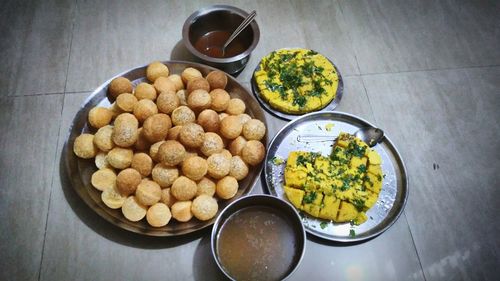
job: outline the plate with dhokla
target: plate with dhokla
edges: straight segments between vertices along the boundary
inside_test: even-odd
[[[408,175],[402,158],[392,141],[386,135],[376,146],[370,147],[362,140],[354,135],[360,129],[375,126],[361,118],[347,113],[329,111],[309,113],[287,124],[274,138],[269,147],[264,166],[265,180],[269,193],[292,204],[300,214],[306,229],[311,234],[331,241],[344,242],[352,242],[365,240],[377,236],[389,228],[397,219],[404,209],[408,195]]]

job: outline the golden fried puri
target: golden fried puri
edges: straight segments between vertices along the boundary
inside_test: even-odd
[[[192,79],[187,82],[187,86],[186,89],[189,96],[194,90],[198,90],[199,89],[204,90],[207,92],[211,91],[210,90],[210,86],[207,80],[201,77],[197,77]]]
[[[241,151],[241,156],[243,160],[246,163],[253,166],[257,165],[264,159],[265,155],[265,148],[263,144],[259,141],[253,140],[249,140],[245,145]]]
[[[180,106],[174,110],[173,111],[171,115],[172,122],[174,126],[180,125],[184,125],[190,123],[194,123],[196,119],[195,114],[189,107],[185,106]]]
[[[113,170],[109,168],[105,168],[105,169],[98,170],[92,174],[91,179],[91,184],[97,189],[101,191],[103,191],[107,188],[113,188],[116,184],[116,180],[117,176]]]
[[[161,227],[167,225],[170,220],[172,216],[169,207],[163,203],[157,203],[153,205],[147,210],[146,217],[146,219],[149,224],[154,227]]]
[[[139,221],[145,217],[147,211],[147,207],[138,202],[137,198],[134,196],[129,196],[124,202],[121,209],[124,216],[129,220],[133,222]]]
[[[160,162],[159,155],[158,156],[159,147],[166,141],[160,141],[151,145],[149,150],[149,154],[154,161],[156,162]]]
[[[211,99],[212,97],[211,109],[212,109],[218,112],[221,112],[226,110],[229,104],[230,99],[230,95],[225,90],[221,89],[215,89],[210,92]]]
[[[174,140],[168,140],[161,144],[158,151],[158,157],[159,161],[166,165],[170,166],[174,166],[178,164],[184,160],[185,153],[185,149],[183,145],[180,143]]]
[[[170,114],[178,107],[180,103],[179,99],[175,93],[176,92],[169,91],[165,91],[160,93],[156,101],[159,112],[165,113],[166,114]]]
[[[232,198],[236,195],[238,188],[238,182],[234,177],[230,176],[226,176],[218,181],[216,185],[216,195],[223,199],[228,199]]]
[[[178,140],[179,135],[182,128],[182,126],[175,126],[170,129],[169,130],[166,139],[169,140]]]
[[[101,194],[101,199],[104,204],[108,207],[112,209],[116,209],[121,208],[124,203],[126,199],[126,196],[122,195],[117,189],[118,188],[114,187],[112,188],[106,188]]]
[[[200,151],[207,157],[213,154],[222,152],[224,145],[222,138],[217,134],[212,132],[207,132],[205,134],[203,142],[200,148]]]
[[[73,150],[75,154],[79,157],[84,159],[88,159],[93,158],[97,154],[98,150],[93,140],[94,140],[94,135],[85,133],[77,137],[76,138],[74,142]]]
[[[140,152],[141,153],[135,153],[132,158],[131,167],[136,170],[140,173],[142,177],[146,177],[150,175],[152,171],[153,165],[153,161],[151,157],[148,154]]]
[[[197,191],[196,196],[198,196],[202,194],[207,194],[205,195],[213,196],[215,193],[216,185],[211,179],[207,177],[203,177],[197,184]]]
[[[179,173],[178,169],[174,166],[167,166],[163,164],[159,163],[154,166],[154,167],[152,171],[152,176],[153,180],[159,184],[161,188],[167,188],[171,186],[175,180],[179,177]]]
[[[181,222],[186,222],[190,220],[193,216],[191,209],[192,202],[190,201],[177,201],[172,205],[171,209],[172,217],[178,221]]]
[[[240,119],[241,124],[244,126],[246,122],[252,119],[253,118],[248,115],[249,114],[244,113],[243,114],[239,114],[238,116]]]
[[[133,89],[133,86],[130,80],[124,77],[117,77],[110,82],[108,89],[108,93],[114,98],[118,97],[120,94],[125,93],[132,93]]]
[[[205,132],[218,132],[219,130],[220,124],[220,120],[218,114],[213,110],[209,109],[205,109],[199,114],[197,119],[197,123],[202,126]]]
[[[183,125],[181,129],[180,130],[179,137],[179,141],[184,145],[187,147],[192,148],[196,148],[200,147],[203,143],[205,132],[204,134],[203,128],[199,125],[195,123],[189,123],[184,125]]]
[[[203,178],[207,172],[208,166],[207,168],[207,163],[205,159],[198,156],[194,156],[184,160],[182,164],[182,171],[184,175],[190,179],[195,181],[199,180]]]
[[[134,95],[138,100],[147,99],[152,100],[152,101],[156,100],[157,94],[157,93],[154,86],[148,83],[142,82],[136,86],[136,87],[134,91]]]
[[[88,119],[91,126],[95,128],[99,128],[103,127],[107,125],[111,122],[113,115],[112,111],[107,108],[103,107],[94,107],[89,111],[88,115]]]
[[[233,140],[229,145],[229,150],[232,155],[237,156],[235,155],[240,155],[241,151],[245,145],[247,141],[243,136],[239,136]]]
[[[266,132],[266,128],[263,122],[257,119],[251,119],[244,124],[242,132],[244,137],[248,140],[261,140],[264,136]]]
[[[246,109],[246,105],[245,104],[241,99],[237,98],[234,98],[230,100],[227,107],[226,112],[231,115],[238,115],[244,113]]]
[[[144,122],[148,117],[158,113],[158,109],[156,104],[151,100],[147,99],[142,99],[141,101],[140,99],[134,109],[133,113],[140,123]]]
[[[175,94],[176,89],[176,85],[166,77],[161,77],[157,78],[153,85],[157,93],[167,92],[174,92]]]
[[[129,147],[133,145],[137,141],[138,135],[138,129],[139,123],[137,119],[132,114],[128,113],[122,113],[115,119],[112,136],[113,142],[117,145],[121,147]]]
[[[173,83],[175,87],[175,91],[179,91],[178,90],[184,89],[184,84],[180,75],[176,74],[173,74],[167,77],[167,79]]]
[[[194,216],[198,219],[202,221],[206,221],[212,219],[216,214],[218,210],[218,205],[216,199],[211,196],[210,196],[203,194],[194,199],[191,206],[191,210]]]
[[[138,202],[145,206],[150,206],[158,202],[161,198],[161,189],[159,185],[155,182],[149,179],[145,178],[146,179],[142,179],[137,188],[135,192],[135,196],[136,196]]]
[[[243,179],[247,176],[249,172],[249,168],[245,162],[244,162],[240,156],[233,156],[231,160],[231,166],[229,174],[231,176],[238,180],[242,180]]]
[[[178,91],[177,90],[176,95],[179,99],[179,104],[182,105],[186,106],[187,104],[187,94],[186,90],[183,89]]]
[[[201,112],[202,110],[210,108],[211,102],[211,97],[209,93],[203,89],[197,89],[192,91],[189,95],[187,99],[187,103],[190,108],[194,111],[197,112]]]
[[[124,148],[118,147],[114,148],[108,152],[107,156],[107,160],[109,164],[113,167],[117,169],[123,169],[128,168],[131,164],[133,156],[133,150],[131,149]]]
[[[202,78],[202,75],[200,71],[194,68],[190,67],[184,69],[181,74],[181,78],[184,84],[186,85],[188,82],[189,81],[195,78]]]
[[[195,196],[197,191],[197,187],[196,182],[184,176],[180,176],[180,177],[176,179],[173,183],[171,187],[171,192],[172,194],[177,200],[182,201],[190,200]]]
[[[159,77],[168,77],[169,75],[169,71],[168,67],[164,64],[158,61],[154,61],[147,66],[146,71],[146,75],[147,79],[151,82],[155,82],[155,80]]]
[[[213,71],[211,71],[206,77],[211,89],[223,89],[226,87],[228,80],[226,75],[224,72],[217,70]]]
[[[93,142],[97,147],[100,150],[106,152],[112,149],[115,145],[112,139],[113,129],[114,128],[110,125],[106,125],[108,126],[101,127],[96,133],[94,137]]]
[[[227,116],[221,121],[220,128],[220,132],[222,136],[228,139],[234,139],[240,135],[242,131],[242,126],[240,120],[237,116]]]
[[[128,168],[121,171],[120,172],[116,177],[116,184],[117,188],[121,194],[127,196],[135,193],[137,186],[141,183],[142,177],[140,173],[136,170],[132,168]]]
[[[216,179],[219,179],[229,174],[230,168],[231,167],[230,158],[227,157],[221,153],[215,153],[208,157],[207,160],[208,170],[208,174],[212,177]]]
[[[162,196],[160,201],[165,204],[170,208],[177,200],[171,193],[171,188],[165,188],[163,189],[162,190]]]
[[[97,153],[95,157],[95,161],[96,167],[99,169],[103,169],[111,167],[107,161],[106,156],[107,158],[107,153],[102,151],[98,153]],[[94,139],[95,141],[95,138]]]
[[[116,104],[119,109],[124,112],[133,112],[134,108],[139,100],[133,94],[129,93],[124,93],[119,95],[116,99]]]
[[[150,142],[157,142],[165,139],[168,133],[168,131],[171,127],[171,119],[167,114],[159,113],[151,116],[147,118],[144,122],[143,126],[144,134]]]

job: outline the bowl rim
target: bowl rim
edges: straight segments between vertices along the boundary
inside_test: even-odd
[[[270,201],[274,201],[278,204],[282,204],[286,208],[291,211],[290,217],[297,219],[300,231],[298,231],[299,235],[296,239],[303,239],[303,244],[302,249],[299,249],[300,253],[300,256],[292,270],[281,280],[286,280],[292,276],[296,272],[300,265],[303,259],[305,254],[307,241],[307,237],[304,225],[303,225],[301,217],[297,211],[290,203],[280,199],[274,196],[266,194],[253,194],[251,195],[243,196],[227,205],[219,214],[216,219],[212,226],[211,237],[211,249],[212,255],[220,271],[222,271],[226,277],[227,277],[231,280],[236,280],[231,276],[229,275],[223,267],[218,258],[216,247],[216,243],[218,239],[218,234],[220,233],[221,225],[220,227],[221,222],[224,222],[227,218],[223,219],[225,214],[233,205],[240,204],[240,201],[251,200],[258,198]],[[244,206],[243,208],[239,208],[235,211],[243,210],[241,209],[252,206],[260,206],[260,205],[272,207],[267,204],[254,204],[256,205]],[[235,212],[227,216],[228,218],[235,213]]]
[[[187,49],[194,55],[199,58],[206,61],[214,63],[230,63],[242,60],[246,57],[248,57],[258,44],[260,37],[260,29],[255,18],[250,25],[254,34],[252,42],[248,48],[243,52],[235,56],[227,58],[217,58],[211,57],[200,52],[195,48],[189,39],[189,33],[191,24],[193,23],[200,17],[216,11],[227,11],[235,13],[239,15],[243,18],[249,15],[247,12],[239,8],[233,6],[227,5],[212,5],[200,9],[192,13],[185,21],[183,25],[182,32],[182,40]]]

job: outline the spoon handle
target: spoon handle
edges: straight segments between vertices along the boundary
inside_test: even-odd
[[[330,142],[335,140],[338,136],[336,135],[301,135],[297,136],[297,141],[300,142]]]
[[[256,16],[256,12],[255,10],[250,13],[236,29],[231,35],[226,42],[223,47],[223,50],[238,36],[240,32],[244,30],[253,20]]]

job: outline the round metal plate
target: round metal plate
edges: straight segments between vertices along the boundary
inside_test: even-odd
[[[408,177],[404,163],[397,149],[386,135],[383,140],[373,148],[382,156],[382,169],[384,174],[383,186],[376,204],[367,211],[368,221],[358,226],[347,223],[337,223],[315,218],[304,213],[302,215],[302,219],[307,232],[314,235],[328,240],[342,242],[352,242],[365,240],[380,234],[389,228],[397,219],[403,210],[408,196]],[[285,163],[277,165],[273,161],[274,157],[286,160],[290,152],[298,150],[316,152],[326,155],[330,155],[334,141],[340,132],[354,133],[360,128],[369,126],[374,127],[372,124],[356,116],[340,112],[316,112],[307,114],[289,123],[281,129],[271,142],[266,156],[264,170],[267,187],[270,194],[288,201],[283,189]],[[332,135],[331,141],[315,142],[304,142],[297,138],[302,135]],[[334,126],[327,130],[327,126]]]
[[[74,118],[73,122],[66,140],[64,151],[66,173],[73,187],[77,193],[85,202],[88,206],[106,220],[119,227],[137,233],[153,236],[175,236],[190,233],[212,225],[216,218],[203,222],[194,218],[187,223],[180,223],[172,219],[167,226],[158,228],[150,226],[144,219],[138,222],[128,221],[123,215],[120,209],[114,210],[107,207],[101,200],[101,192],[95,189],[90,183],[91,175],[97,170],[93,159],[87,160],[78,158],[73,152],[73,144],[76,137],[85,132],[95,133],[96,130],[90,127],[87,122],[88,111],[96,106],[110,107],[110,102],[106,94],[108,86],[111,80],[120,76],[128,78],[134,85],[146,81],[145,76],[146,66],[141,66],[122,73],[105,82],[88,97]],[[264,113],[259,105],[247,90],[232,77],[228,75],[228,82],[226,89],[232,97],[238,97],[245,101],[247,114],[262,121],[267,124]],[[231,202],[249,193],[258,179],[263,164],[251,169],[248,176],[243,180],[239,182],[239,189],[235,197],[230,200],[219,201],[219,212]],[[216,69],[211,67],[196,63],[176,61],[164,61],[172,74],[179,74],[187,67],[193,67],[199,70],[204,76]],[[266,145],[268,140],[267,134],[262,141]]]
[[[254,75],[252,75],[251,83],[252,91],[255,97],[263,108],[271,114],[279,118],[289,121],[294,119],[303,115],[303,113],[298,114],[294,114],[286,113],[274,108],[261,97],[259,88],[255,80]],[[335,109],[339,104],[341,100],[343,93],[343,80],[340,72],[336,65],[332,61],[327,58],[329,62],[333,65],[337,73],[338,77],[338,85],[335,98],[328,104],[321,108],[315,111],[331,111]],[[253,74],[260,69],[260,61],[253,73]]]

